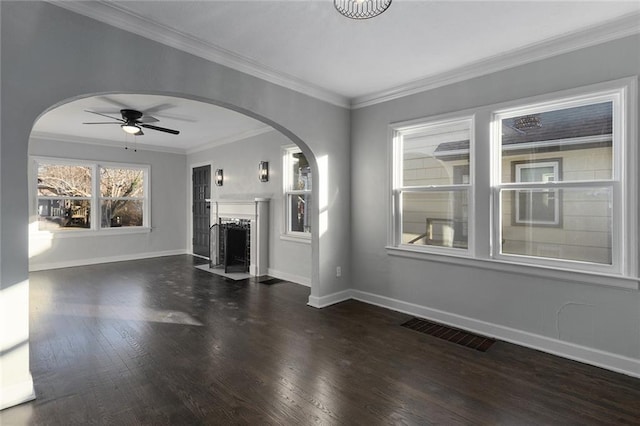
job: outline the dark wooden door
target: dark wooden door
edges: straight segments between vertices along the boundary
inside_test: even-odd
[[[210,204],[205,200],[210,198],[210,175],[211,169],[209,165],[198,167],[193,169],[192,179],[193,187],[193,204],[192,208],[193,216],[193,253],[200,256],[209,257],[209,237],[210,215]]]

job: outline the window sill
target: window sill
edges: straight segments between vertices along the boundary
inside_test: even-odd
[[[526,264],[493,259],[473,258],[451,254],[444,254],[428,253],[421,250],[414,250],[390,246],[386,246],[387,253],[391,256],[465,266],[497,271],[558,280],[630,290],[639,290],[639,278],[626,276],[559,268]]]
[[[146,227],[131,227],[129,228],[107,228],[99,230],[82,229],[61,231],[36,231],[29,234],[29,239],[59,239],[81,237],[95,237],[120,235],[143,234],[151,233],[152,228]]]
[[[311,236],[309,235],[301,235],[285,234],[281,234],[280,237],[281,240],[305,244],[311,244]]]

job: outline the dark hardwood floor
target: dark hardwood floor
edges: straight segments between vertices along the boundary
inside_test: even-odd
[[[0,412],[0,425],[119,425],[278,424],[293,425],[464,424],[539,425],[640,424],[640,380],[498,341],[485,354],[399,326],[410,316],[351,300],[320,310],[306,306],[309,289],[289,282],[267,285],[250,280],[236,282],[193,268],[198,261],[187,255],[31,273],[31,367],[38,399]]]

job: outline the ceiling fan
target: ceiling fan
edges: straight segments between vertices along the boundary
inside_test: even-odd
[[[84,111],[86,112],[102,116],[118,121],[106,122],[86,122],[82,124],[117,124],[127,133],[139,136],[144,135],[142,128],[154,130],[177,135],[180,133],[179,131],[149,124],[151,122],[158,122],[159,120],[153,117],[146,115],[139,111],[131,109],[121,109],[120,111],[122,118],[114,117],[103,113],[87,110]]]

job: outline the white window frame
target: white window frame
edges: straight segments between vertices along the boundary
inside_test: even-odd
[[[92,194],[90,198],[91,213],[90,218],[91,228],[65,229],[57,229],[42,231],[36,228],[30,230],[33,235],[53,234],[57,237],[65,238],[69,237],[123,234],[146,232],[150,232],[151,228],[150,165],[101,161],[75,160],[77,159],[37,156],[32,156],[33,168],[33,176],[31,180],[33,188],[35,213],[37,217],[38,199],[53,198],[62,198],[60,197],[40,197],[37,192],[38,164],[43,164],[90,167],[92,171]],[[143,226],[111,227],[105,228],[101,227],[101,200],[112,198],[100,196],[100,168],[114,168],[142,170],[144,174],[143,181],[144,197],[116,197],[112,199],[143,200]]]
[[[494,111],[492,115],[492,130],[491,143],[492,165],[491,181],[493,208],[494,214],[491,219],[491,225],[494,243],[502,241],[502,217],[500,197],[501,190],[533,189],[548,188],[549,190],[576,189],[591,187],[611,188],[613,196],[611,260],[611,265],[590,262],[503,253],[501,244],[493,244],[491,254],[495,259],[547,267],[613,274],[624,274],[627,266],[623,260],[624,252],[629,245],[624,234],[629,225],[624,213],[624,204],[625,182],[622,178],[626,175],[626,167],[624,159],[624,153],[630,143],[625,138],[626,115],[625,88],[618,88],[591,92],[587,90],[575,95],[561,96],[548,95],[545,100],[534,102],[521,101],[519,105]],[[613,154],[611,179],[572,181],[565,180],[542,183],[502,182],[502,159],[501,132],[502,120],[520,116],[595,104],[603,102],[613,102],[612,147]]]
[[[302,149],[295,145],[282,146],[283,188],[283,226],[281,238],[287,240],[310,243],[311,239],[311,232],[292,231],[290,228],[291,220],[291,207],[290,197],[300,195],[306,195],[311,198],[312,189],[304,190],[292,189],[292,182],[293,178],[292,174],[293,158],[293,154],[302,153]],[[311,187],[315,184],[313,181],[314,176],[312,175]]]
[[[638,206],[639,174],[637,138],[638,132],[638,115],[637,76],[604,82],[505,102],[476,107],[454,113],[390,124],[388,136],[388,172],[387,189],[389,210],[387,220],[388,226],[386,251],[391,256],[447,264],[458,265],[548,279],[569,281],[583,284],[636,290],[640,289],[638,249]],[[398,245],[396,240],[398,209],[393,193],[397,180],[393,173],[394,143],[396,129],[455,116],[474,115],[475,146],[491,147],[502,130],[494,115],[507,110],[519,115],[514,109],[526,105],[537,105],[541,107],[566,99],[593,98],[598,94],[613,94],[619,97],[618,121],[613,125],[617,129],[616,138],[620,138],[615,156],[614,172],[619,183],[616,195],[620,206],[613,221],[614,231],[618,237],[615,266],[593,267],[584,262],[535,260],[529,263],[523,257],[499,255],[501,221],[500,220],[497,190],[492,184],[501,180],[501,158],[496,148],[476,150],[470,154],[474,160],[470,172],[474,182],[473,206],[475,213],[470,213],[470,223],[476,224],[470,234],[470,251],[467,257],[455,252],[438,253],[432,250],[426,251]]]
[[[440,116],[397,123],[391,126],[392,135],[391,140],[391,205],[391,225],[390,240],[392,246],[403,250],[419,252],[460,256],[473,256],[474,250],[474,213],[475,209],[474,196],[474,174],[475,120],[474,115],[458,113],[454,115],[449,114]],[[462,152],[452,152],[451,154],[469,154],[469,177],[468,182],[445,185],[403,186],[403,141],[405,137],[422,133],[427,129],[447,128],[466,124],[469,128],[469,150]],[[467,248],[451,247],[432,245],[415,245],[402,242],[402,210],[402,194],[406,192],[420,192],[424,193],[445,192],[463,192],[467,192]]]

